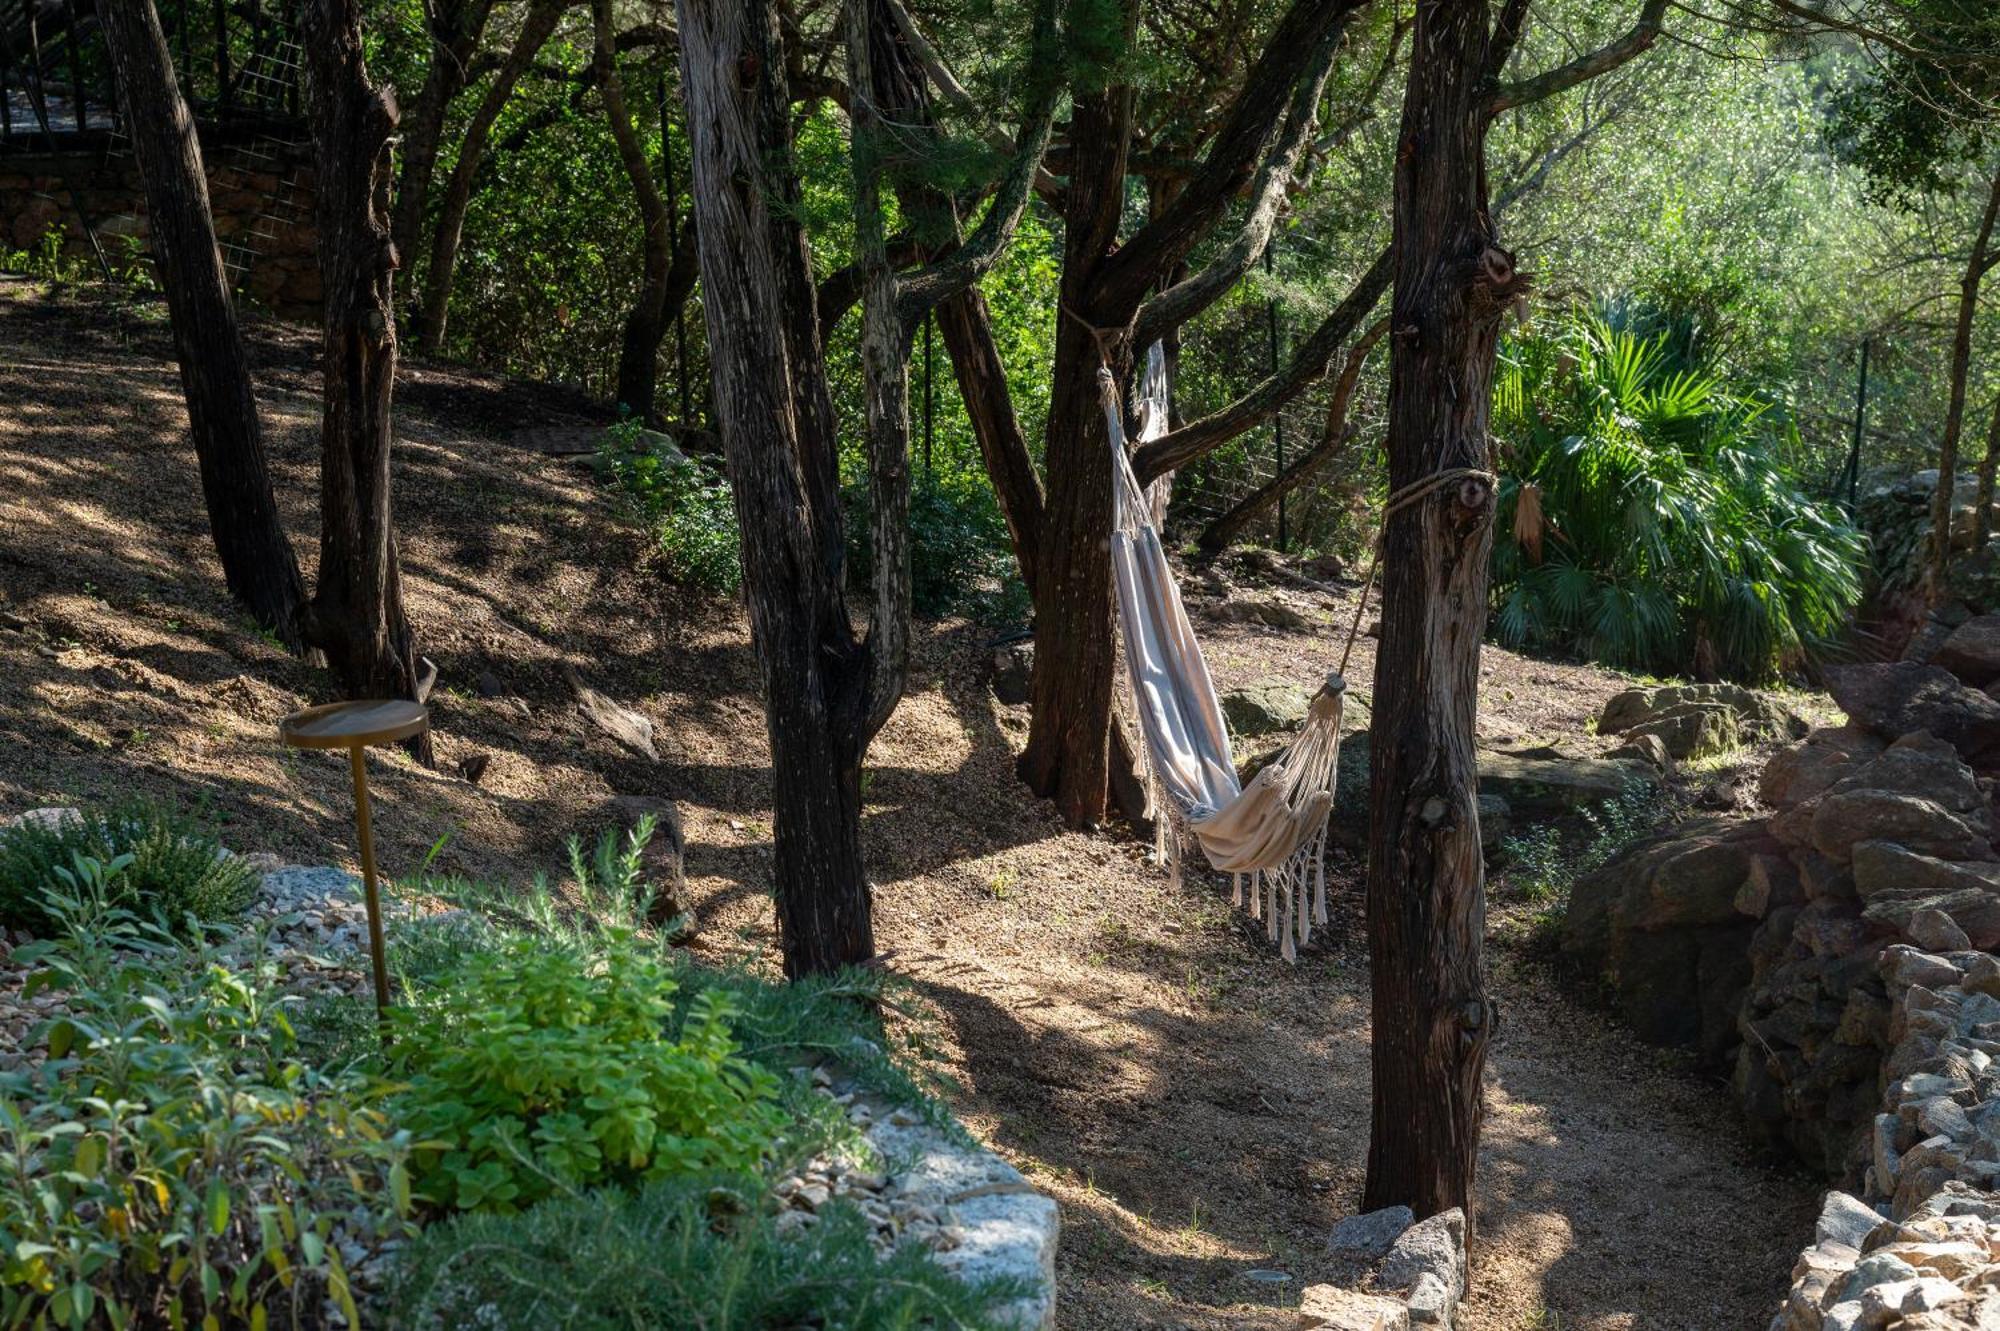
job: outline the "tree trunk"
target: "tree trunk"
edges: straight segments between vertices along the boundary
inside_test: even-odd
[[[1207,555],[1220,554],[1250,524],[1275,508],[1278,500],[1300,486],[1343,452],[1353,433],[1348,421],[1349,408],[1365,359],[1387,329],[1387,319],[1373,325],[1350,350],[1334,386],[1323,433],[1317,444],[1210,524],[1198,535],[1197,547]]]
[[[1404,1203],[1423,1216],[1470,1205],[1482,1114],[1482,1074],[1494,1018],[1483,976],[1484,892],[1474,756],[1480,641],[1486,623],[1494,488],[1489,478],[1446,478],[1457,469],[1487,469],[1490,391],[1500,319],[1527,286],[1499,242],[1488,213],[1484,153],[1488,41],[1486,0],[1420,0],[1394,174],[1394,300],[1388,443],[1391,493],[1440,478],[1385,515],[1381,644],[1375,673],[1367,898],[1372,990],[1372,1123],[1363,1210]]]
[[[1926,594],[1933,605],[1944,596],[1951,549],[1951,531],[1959,441],[1962,433],[1975,318],[1982,279],[1995,261],[1990,249],[2000,205],[2000,172],[1996,172],[1968,262],[1960,284],[1960,296],[1952,349],[1947,413],[1939,453],[1940,475],[1931,505],[1932,534]]]
[[[296,653],[305,649],[302,619],[306,596],[295,554],[281,523],[266,464],[254,390],[215,234],[195,126],[175,80],[167,42],[152,0],[100,0],[99,15],[146,191],[151,249],[166,295],[192,438],[214,541],[227,586],[257,621]]]
[[[954,375],[1001,512],[1009,527],[1019,573],[1031,595],[1036,584],[1036,546],[1044,519],[1045,498],[1041,481],[1013,404],[992,328],[990,312],[982,293],[976,287],[938,306],[936,317]]]
[[[652,169],[632,121],[617,68],[611,0],[591,0],[597,81],[618,154],[634,191],[642,228],[643,276],[635,304],[624,325],[617,374],[616,402],[621,409],[640,420],[653,422],[660,345],[668,323],[669,282],[674,259],[669,208],[652,176]]]
[[[464,223],[491,130],[531,62],[554,33],[565,7],[565,0],[537,0],[530,7],[516,40],[467,124],[440,209],[424,276],[423,295],[414,329],[419,351],[432,356],[441,349],[446,329],[453,274]]]
[[[1051,481],[1036,552],[1035,641],[1030,733],[1018,767],[1023,780],[1037,795],[1051,799],[1071,826],[1096,826],[1107,812],[1113,684],[1116,667],[1108,551],[1111,516],[1111,466],[1096,377],[1105,356],[1114,357],[1113,369],[1122,384],[1130,372],[1132,350],[1121,334],[1099,340],[1084,320],[1121,329],[1136,307],[1101,315],[1090,301],[1104,257],[1112,250],[1122,209],[1132,91],[1119,87],[1076,96],[1070,137],[1075,146],[1070,174],[1064,262],[1044,461]]]
[[[866,655],[855,639],[843,593],[844,538],[839,504],[835,423],[819,342],[810,257],[798,221],[801,211],[777,10],[771,0],[678,0],[680,55],[689,126],[701,277],[718,423],[741,532],[745,593],[764,681],[774,788],[774,883],[785,972],[793,978],[860,962],[874,955],[870,895],[861,853],[859,768],[864,746]]]
[[[309,636],[324,652],[347,697],[420,698],[418,657],[402,599],[398,551],[391,510],[391,403],[396,357],[392,296],[395,256],[389,228],[390,138],[398,121],[393,101],[370,82],[364,62],[358,0],[306,0],[303,11],[311,121],[317,134],[315,215],[324,298],[321,551],[316,594],[308,613]],[[426,764],[432,757],[427,733],[410,746]]]
[[[401,169],[397,184],[392,233],[400,263],[408,264],[415,255],[446,120],[451,104],[465,88],[467,71],[482,39],[492,7],[492,0],[451,1],[426,7],[430,56],[422,84],[402,124]]]

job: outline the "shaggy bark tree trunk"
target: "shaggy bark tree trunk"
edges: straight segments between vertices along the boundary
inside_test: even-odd
[[[1485,990],[1483,873],[1474,750],[1480,642],[1486,619],[1494,487],[1487,479],[1459,477],[1420,492],[1386,518],[1382,568],[1382,629],[1373,703],[1367,902],[1372,985],[1372,1122],[1364,1210],[1405,1203],[1422,1216],[1470,1205],[1482,1111],[1482,1075],[1494,1014]],[[1525,289],[1488,216],[1484,148],[1488,32],[1486,0],[1424,0],[1418,5],[1394,180],[1395,284],[1388,445],[1391,493],[1458,470],[1490,467],[1487,414],[1500,318]]]
[[[566,5],[566,0],[537,0],[530,7],[512,47],[467,124],[433,231],[419,314],[413,329],[420,352],[434,355],[441,348],[446,329],[452,281],[464,223],[493,126],[537,54],[553,35]]]
[[[401,169],[397,183],[392,235],[401,264],[412,262],[418,244],[445,123],[451,104],[465,88],[469,65],[477,51],[493,7],[492,0],[447,0],[426,6],[430,56],[422,84],[402,124]]]
[[[322,456],[322,537],[317,590],[308,614],[310,640],[323,650],[347,697],[420,698],[419,663],[403,602],[391,500],[392,394],[397,353],[392,302],[395,256],[389,228],[390,140],[398,119],[393,99],[370,82],[364,62],[358,0],[305,0],[302,22],[308,61],[309,106],[316,137],[316,222],[324,301]],[[432,760],[428,734],[410,744],[424,762]]]
[[[633,188],[642,226],[643,276],[635,304],[624,325],[616,379],[616,404],[638,419],[651,422],[655,417],[659,348],[670,320],[669,301],[674,255],[669,207],[653,178],[651,167],[630,115],[616,61],[611,0],[592,0],[591,8],[595,41],[595,65],[600,93],[621,163]]]
[[[194,122],[177,86],[165,35],[151,0],[101,0],[98,11],[146,192],[151,249],[164,289],[211,532],[228,588],[259,622],[295,653],[305,649],[302,617],[307,598],[294,552],[279,518],[267,467],[252,380],[217,243]]]
[[[852,631],[843,592],[844,537],[839,504],[835,421],[823,370],[810,260],[802,230],[778,17],[771,1],[678,0],[682,77],[688,112],[701,276],[718,422],[741,531],[745,593],[763,674],[774,789],[775,891],[785,970],[793,978],[863,961],[874,954],[870,890],[861,860],[859,776],[866,662]]]
[[[1045,451],[1047,498],[1036,548],[1035,657],[1030,734],[1017,770],[1033,792],[1050,799],[1071,825],[1092,826],[1104,818],[1113,789],[1129,816],[1146,818],[1128,744],[1114,735],[1112,701],[1116,654],[1109,562],[1111,467],[1095,376],[1103,363],[1126,385],[1143,343],[1166,335],[1221,297],[1260,255],[1305,146],[1344,25],[1361,0],[1298,0],[1282,15],[1194,174],[1130,237],[1119,243],[1135,91],[1125,84],[1077,95],[1071,120],[1064,264]],[[1242,227],[1205,267],[1162,291],[1160,287],[1218,227],[1247,186],[1252,202]],[[1140,476],[1148,484],[1165,474],[1163,468]],[[1128,6],[1123,18],[1136,26],[1137,12]]]
[[[1996,172],[1968,262],[1962,277],[1949,374],[1950,384],[1946,418],[1939,451],[1939,478],[1931,507],[1932,532],[1928,576],[1928,598],[1934,605],[1944,596],[1951,552],[1951,531],[1959,441],[1962,434],[1975,318],[1982,279],[2000,256],[1991,249],[1996,220],[2000,215],[2000,172]]]
[[[1038,540],[1030,735],[1017,768],[1031,791],[1052,801],[1072,826],[1094,826],[1107,813],[1113,684],[1116,670],[1108,551],[1111,517],[1111,461],[1095,375],[1107,357],[1121,383],[1130,373],[1131,349],[1123,337],[1097,338],[1087,325],[1118,327],[1131,317],[1099,316],[1092,303],[1101,265],[1113,245],[1122,208],[1133,92],[1123,87],[1077,95],[1071,121],[1072,156],[1065,223],[1065,249],[1045,457],[1050,483]]]

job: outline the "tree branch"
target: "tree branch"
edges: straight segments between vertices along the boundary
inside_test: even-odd
[[[1250,72],[1199,170],[1173,200],[1103,264],[1088,303],[1120,322],[1136,309],[1159,277],[1185,258],[1249,181],[1292,104],[1292,90],[1343,36],[1347,20],[1368,0],[1293,0]]]
[[[1649,50],[1659,39],[1668,0],[1646,0],[1633,27],[1620,37],[1600,48],[1531,78],[1499,84],[1486,108],[1490,118],[1513,108],[1550,97],[1578,84],[1601,76]]]
[[[1022,117],[1022,130],[1016,150],[978,227],[963,243],[901,282],[898,305],[907,337],[937,305],[965,290],[990,270],[1013,235],[1024,212],[1051,139],[1062,82],[1051,74],[1056,36],[1055,4],[1048,1],[1037,6],[1031,40],[1035,65],[1041,67]]]
[[[1174,430],[1137,450],[1132,459],[1134,472],[1142,486],[1189,463],[1270,418],[1324,373],[1332,358],[1377,303],[1390,284],[1392,273],[1391,251],[1385,248],[1355,285],[1302,346],[1291,364],[1261,381],[1243,396],[1215,413]]]
[[[911,52],[917,59],[930,81],[948,102],[977,124],[983,116],[972,95],[958,80],[935,48],[924,35],[901,0],[884,0]],[[984,132],[985,141],[996,151],[1011,158],[1019,151],[1015,139],[997,126],[989,126]],[[1034,181],[1036,191],[1052,201],[1060,195],[1061,184],[1041,163],[1037,163]]]
[[[1315,67],[1309,67],[1297,86],[1282,131],[1266,156],[1253,192],[1253,202],[1241,230],[1205,268],[1144,302],[1137,315],[1132,343],[1141,349],[1200,313],[1234,286],[1266,250],[1306,146],[1312,136],[1317,108],[1333,64],[1334,42],[1326,43]]]

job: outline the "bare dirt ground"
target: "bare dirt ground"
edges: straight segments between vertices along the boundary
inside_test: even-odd
[[[1127,837],[1069,832],[1011,777],[1026,712],[996,704],[982,681],[989,629],[952,621],[922,631],[910,693],[872,753],[867,820],[881,943],[936,1008],[933,1035],[963,1117],[1063,1203],[1062,1323],[1066,1328],[1283,1327],[1335,1221],[1358,1205],[1369,1121],[1367,974],[1356,865],[1339,865],[1335,924],[1293,968],[1281,963],[1208,880],[1174,888]],[[772,965],[767,762],[748,631],[735,607],[683,597],[647,571],[645,546],[584,463],[518,447],[518,427],[586,418],[560,395],[446,367],[417,367],[399,389],[397,487],[410,608],[423,650],[439,663],[437,770],[378,758],[378,831],[391,869],[411,870],[442,837],[436,868],[512,882],[557,862],[562,842],[615,794],[670,796],[684,811],[701,952]],[[278,746],[278,717],[328,694],[327,681],[260,638],[224,596],[208,539],[172,361],[160,329],[114,309],[0,279],[0,812],[143,793],[207,806],[233,844],[310,862],[352,863],[345,765]],[[1762,1327],[1810,1228],[1817,1183],[1752,1155],[1722,1089],[1691,1076],[1573,997],[1520,947],[1498,947],[1492,981],[1504,1018],[1491,1058],[1469,1331]],[[259,327],[254,348],[277,487],[309,577],[315,546],[315,343],[296,331]],[[1621,676],[1487,650],[1481,730],[1510,744],[1576,740]],[[1309,684],[1336,662],[1354,587],[1335,597],[1295,594],[1324,627],[1290,631],[1204,622],[1212,666],[1224,687],[1272,675]],[[581,717],[559,671],[564,664],[656,723],[661,762],[625,750]],[[1373,644],[1363,641],[1350,676],[1366,690]],[[476,754],[492,761],[477,787],[456,774]],[[1275,1290],[1243,1274],[1275,1267],[1294,1279]]]

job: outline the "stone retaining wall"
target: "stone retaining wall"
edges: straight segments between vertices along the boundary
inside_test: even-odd
[[[1885,950],[1879,967],[1891,999],[1891,1048],[1882,1070],[1886,1086],[1869,1134],[1862,1196],[1829,1192],[1813,1240],[1795,1264],[1791,1289],[1770,1331],[1823,1331],[1891,1328],[1895,1331],[1963,1331],[2000,1326],[2000,1195],[1992,1191],[2000,1168],[2000,960],[1981,950],[1935,953],[1897,944]]]
[[[321,300],[321,284],[310,212],[313,166],[310,152],[265,139],[246,144],[204,144],[210,197],[219,243],[244,245],[251,253],[239,280],[244,297],[282,319],[317,319]],[[87,213],[114,268],[123,267],[134,253],[143,253],[148,230],[145,196],[136,161],[129,151],[111,152],[109,143],[101,149],[48,153],[0,153],[0,247],[33,251],[52,230],[61,232],[64,258],[96,265],[76,208]]]

